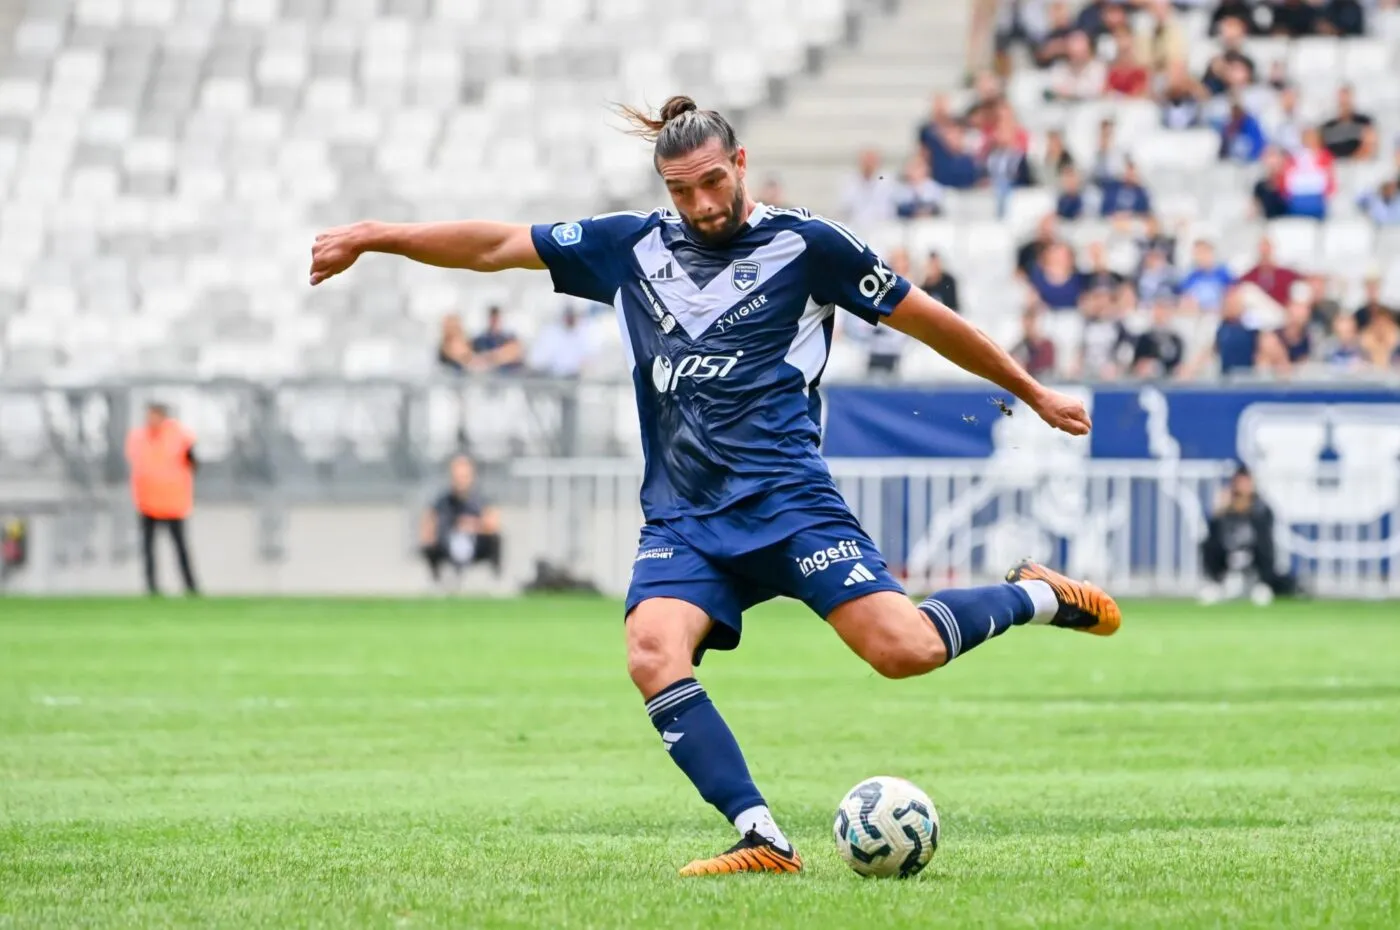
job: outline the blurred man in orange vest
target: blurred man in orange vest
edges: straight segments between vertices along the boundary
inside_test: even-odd
[[[142,547],[147,588],[152,595],[159,594],[154,553],[154,538],[157,526],[167,526],[175,545],[186,591],[190,594],[198,593],[190,562],[185,535],[185,520],[193,506],[194,472],[197,466],[192,437],[170,414],[165,404],[153,403],[148,406],[144,425],[134,428],[127,437],[126,454],[130,468],[133,499],[141,518]]]

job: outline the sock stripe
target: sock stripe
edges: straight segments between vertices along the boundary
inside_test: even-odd
[[[697,682],[692,681],[677,689],[662,692],[646,704],[646,710],[649,715],[654,717],[658,714],[696,696],[704,694],[704,687]]]
[[[949,607],[937,599],[930,597],[920,606],[926,610],[927,614],[938,629],[948,647],[950,661],[958,656],[962,649],[962,642],[961,631]]]

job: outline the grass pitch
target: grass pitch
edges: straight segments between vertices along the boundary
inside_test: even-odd
[[[0,601],[0,927],[697,927],[742,928],[1034,926],[1089,927],[1400,926],[1400,606],[1304,603],[1271,608],[1129,604],[1123,632],[1109,640],[1042,628],[1016,630],[929,677],[904,683],[878,680],[797,604],[779,603],[752,612],[742,649],[709,657],[700,674],[740,739],[762,790],[808,860],[805,875],[678,880],[677,866],[727,846],[734,836],[670,763],[624,674],[618,605],[608,602]],[[840,863],[830,838],[831,815],[842,792],[872,773],[907,776],[930,792],[943,818],[943,845],[925,874],[905,883],[860,880]]]

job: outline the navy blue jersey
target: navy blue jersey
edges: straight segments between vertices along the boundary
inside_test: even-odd
[[[646,465],[641,504],[648,521],[715,513],[745,499],[777,489],[832,480],[818,452],[820,401],[816,388],[829,353],[836,305],[874,323],[889,313],[911,289],[869,247],[840,224],[796,210],[757,205],[734,237],[717,247],[696,239],[678,216],[668,211],[613,213],[577,222],[533,226],[533,241],[559,292],[615,306],[636,392]]]

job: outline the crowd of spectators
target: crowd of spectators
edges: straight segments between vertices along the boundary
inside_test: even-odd
[[[554,321],[547,323],[534,334],[527,349],[522,339],[507,326],[500,306],[489,306],[484,328],[469,339],[459,314],[448,314],[442,317],[437,349],[437,361],[441,370],[453,374],[478,373],[516,374],[526,373],[538,376],[569,379],[588,374],[593,364],[607,365],[606,340],[603,336],[615,324],[610,314],[601,313],[596,305],[567,303]]]
[[[1256,264],[1241,275],[1239,241],[1228,241],[1235,268],[1223,260],[1221,243],[1162,213],[1114,118],[1101,119],[1093,149],[1073,149],[1060,129],[1032,132],[1021,122],[1005,88],[1015,67],[1041,70],[1046,103],[1063,104],[1133,98],[1155,104],[1163,130],[1213,129],[1219,136],[1218,158],[1254,175],[1251,210],[1257,220],[1298,217],[1322,220],[1335,213],[1339,164],[1362,165],[1376,179],[1345,212],[1380,226],[1400,225],[1400,139],[1389,156],[1376,120],[1358,106],[1355,88],[1339,83],[1329,116],[1311,121],[1302,115],[1299,90],[1282,59],[1260,63],[1250,56],[1252,37],[1363,36],[1371,8],[1394,0],[1226,0],[1218,3],[1159,0],[1003,0],[997,42],[997,69],[977,76],[965,107],[955,107],[952,95],[937,94],[898,181],[885,173],[878,152],[865,152],[842,200],[845,217],[859,229],[945,213],[950,191],[989,190],[1002,217],[1014,189],[1038,186],[1053,192],[1053,209],[1018,248],[1016,273],[1023,311],[1015,355],[1036,374],[1089,378],[1186,378],[1251,372],[1283,377],[1382,369],[1400,372],[1396,309],[1382,299],[1380,269],[1369,269],[1363,307],[1344,307],[1355,267],[1314,275],[1276,261],[1274,243],[1266,236],[1258,243]],[[1203,68],[1193,69],[1182,9],[1209,10],[1211,52]],[[1115,246],[1073,234],[1081,221],[1107,222]]]

